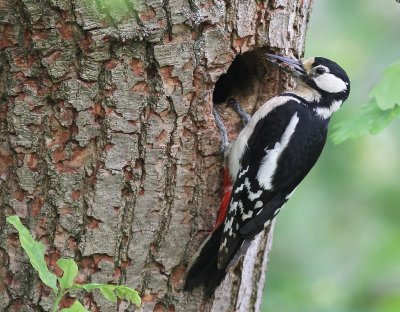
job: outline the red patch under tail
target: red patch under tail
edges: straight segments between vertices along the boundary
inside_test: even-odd
[[[228,211],[228,207],[230,202],[232,189],[232,184],[229,172],[229,171],[225,166],[224,170],[223,187],[223,195],[220,206],[215,227],[216,228],[224,222]]]

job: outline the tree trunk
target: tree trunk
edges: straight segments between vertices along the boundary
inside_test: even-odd
[[[213,102],[223,101],[230,96],[237,97],[249,112],[290,83],[287,77],[265,63],[263,57],[265,51],[298,56],[303,52],[306,27],[313,0],[225,0],[168,0],[114,1],[109,11],[104,0],[9,0],[0,2],[0,90],[1,94],[0,127],[0,311],[49,311],[52,299],[49,290],[41,285],[21,249],[15,231],[4,222],[7,215],[18,214],[36,238],[46,244],[49,264],[54,269],[58,257],[74,257],[80,265],[79,281],[122,283],[140,290],[143,301],[140,311],[259,311],[272,232],[259,235],[244,259],[227,277],[211,301],[204,300],[201,288],[184,294],[182,288],[187,263],[213,226],[219,205],[222,161],[219,151],[220,139],[211,111]],[[135,307],[122,303],[116,305],[106,302],[98,293],[80,298],[87,308],[99,311],[133,311]],[[220,108],[234,138],[240,123],[230,110]]]

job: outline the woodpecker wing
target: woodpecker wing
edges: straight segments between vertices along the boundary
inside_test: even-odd
[[[275,108],[257,122],[254,130],[248,140],[247,145],[240,162],[240,169],[233,185],[232,194],[221,240],[218,258],[218,267],[223,269],[240,249],[244,239],[251,239],[266,227],[287,200],[289,196],[313,166],[320,155],[326,139],[326,122],[319,118],[315,118],[307,107],[297,99],[293,99],[282,105]]]

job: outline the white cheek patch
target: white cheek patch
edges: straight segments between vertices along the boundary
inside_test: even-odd
[[[329,73],[326,73],[313,79],[318,87],[322,90],[323,90],[330,93],[338,93],[346,90],[347,86],[345,82],[341,79]]]

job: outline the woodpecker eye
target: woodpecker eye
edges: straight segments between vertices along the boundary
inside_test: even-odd
[[[317,75],[321,75],[325,73],[327,71],[322,67],[317,67],[315,71]]]

